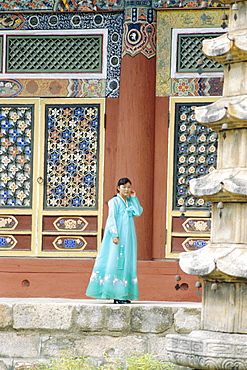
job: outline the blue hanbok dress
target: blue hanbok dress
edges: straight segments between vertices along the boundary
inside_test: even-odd
[[[109,213],[105,227],[105,231],[101,246],[97,257],[95,263],[86,293],[87,296],[99,299],[136,300],[137,300],[139,295],[138,290],[138,283],[136,267],[137,257],[137,245],[135,227],[133,217],[140,216],[143,210],[136,196],[132,196],[124,200],[119,194],[108,201]],[[119,244],[113,244],[113,238],[119,237]]]

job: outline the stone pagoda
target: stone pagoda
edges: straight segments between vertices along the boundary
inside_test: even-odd
[[[201,178],[190,180],[190,191],[194,196],[203,198],[212,204],[212,224],[210,244],[202,249],[194,252],[180,254],[180,265],[183,271],[190,274],[199,276],[203,281],[203,301],[201,330],[194,331],[187,335],[175,335],[171,334],[167,336],[167,348],[169,360],[177,364],[197,369],[247,369],[247,1],[237,2],[230,0],[222,0],[226,4],[230,4],[228,31],[220,37],[203,41],[203,50],[206,56],[224,65],[224,82],[223,97],[209,106],[196,108],[196,121],[218,132],[218,150],[217,169],[211,173]]]

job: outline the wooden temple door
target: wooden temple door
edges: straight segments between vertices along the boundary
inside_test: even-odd
[[[166,242],[166,258],[177,258],[181,252],[197,250],[207,245],[210,239],[211,221],[211,215],[210,213],[211,205],[203,199],[194,197],[190,192],[189,185],[189,181],[194,178],[204,175],[215,170],[217,161],[217,135],[210,129],[202,125],[195,121],[194,107],[199,106],[203,106],[211,103],[218,99],[214,97],[190,98],[175,97],[170,99],[170,115],[171,119],[169,137],[169,158],[168,181],[168,202]]]
[[[88,257],[95,256],[101,239],[102,215],[103,150],[104,136],[104,99],[40,99],[0,99],[0,217],[0,256]]]

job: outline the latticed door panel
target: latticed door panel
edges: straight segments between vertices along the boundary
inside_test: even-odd
[[[171,98],[171,116],[172,120],[170,134],[169,167],[168,213],[167,226],[167,257],[176,257],[181,251],[192,251],[200,248],[206,245],[210,236],[210,229],[211,225],[210,218],[207,214],[210,210],[210,204],[206,202],[201,198],[196,198],[189,192],[189,181],[194,178],[204,175],[211,172],[216,168],[217,156],[217,135],[210,129],[202,125],[195,121],[194,107],[208,104],[216,99],[211,98],[193,99]]]
[[[55,101],[34,99],[18,99],[15,104],[6,104],[5,100],[0,100],[0,157],[1,161],[0,168],[0,255],[27,255],[66,256],[84,256],[95,255],[101,236],[102,174],[103,154],[99,152],[103,145],[103,123],[104,105],[102,99],[86,101],[83,105],[81,100],[72,99],[74,104],[68,99]]]
[[[98,169],[100,110],[100,105],[83,105],[69,105],[65,106],[51,105],[46,105],[46,140],[45,195],[45,208],[50,209],[54,208],[59,209],[63,208],[80,209],[93,209],[97,208],[97,177]]]
[[[192,210],[196,211],[208,209],[209,205],[203,199],[194,197],[189,191],[189,181],[194,178],[202,176],[215,170],[217,157],[217,138],[212,130],[202,125],[195,121],[195,117],[194,110],[195,106],[204,105],[208,103],[198,103],[196,104],[188,102],[189,103],[176,103],[175,108],[174,147],[174,162],[173,203],[172,210],[178,210],[181,206],[185,206],[187,210]]]
[[[43,236],[41,254],[71,253],[76,255],[80,253],[95,253],[99,242],[101,225],[100,206],[101,202],[100,185],[100,176],[102,157],[100,152],[102,137],[102,117],[103,109],[102,102],[86,103],[69,104],[68,100],[62,104],[44,104],[46,121],[45,132],[45,144],[44,183],[43,224],[42,222]]]
[[[0,107],[0,138],[1,142],[0,157],[1,164],[0,171],[0,205],[7,207],[15,207],[30,208],[31,206],[32,190],[32,171],[33,149],[33,134],[34,108],[32,104],[22,105],[2,105]]]
[[[9,104],[9,100],[4,99],[0,99],[0,201],[0,255],[9,255],[32,254],[34,246],[33,240],[35,234],[33,215],[33,198],[35,190],[34,179],[35,172],[33,169],[33,165],[35,141],[35,131],[34,124],[37,118],[37,105],[35,100],[20,100],[15,104]]]

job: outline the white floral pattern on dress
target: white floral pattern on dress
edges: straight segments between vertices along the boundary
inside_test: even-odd
[[[117,234],[117,229],[115,225],[110,228],[110,233],[113,234]]]
[[[120,279],[115,276],[113,277],[110,276],[112,275],[107,275],[104,277],[98,276],[99,272],[93,272],[91,276],[90,281],[94,281],[100,284],[101,285],[103,285],[105,282],[113,284],[114,286],[118,284],[121,284],[126,286],[128,285],[128,281],[126,278]],[[137,284],[138,282],[138,280],[136,276],[134,279],[132,279],[133,284]]]
[[[133,280],[132,278],[132,282],[135,284],[138,284],[138,278],[136,276]]]

